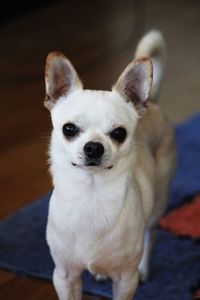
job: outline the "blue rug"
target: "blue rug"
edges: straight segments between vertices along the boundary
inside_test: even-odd
[[[50,193],[34,203],[25,207],[11,216],[0,222],[0,267],[10,270],[22,275],[29,276],[33,276],[45,279],[52,279],[53,263],[45,239],[45,233]],[[158,229],[158,238],[152,259],[152,272],[150,280],[146,284],[140,285],[134,299],[137,300],[151,299],[158,300],[187,300],[191,299],[191,287],[195,286],[200,278],[200,243],[198,239],[184,238],[177,237],[166,231]],[[169,202],[169,211],[183,203],[187,197],[196,194],[200,192],[200,114],[198,114],[176,128],[176,139],[179,157],[177,172],[172,184]],[[107,297],[111,297],[111,282],[98,283],[92,278],[88,272],[84,272],[83,277],[84,284],[83,287],[84,291]]]

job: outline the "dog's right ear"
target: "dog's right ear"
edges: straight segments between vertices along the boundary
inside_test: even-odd
[[[82,84],[74,68],[68,59],[62,54],[58,52],[51,52],[47,57],[45,71],[46,98],[44,104],[50,111],[57,102],[60,97],[69,95],[69,94],[77,89],[82,89]]]
[[[151,88],[153,75],[153,69],[151,59],[146,57],[141,57],[131,62],[125,69],[120,76],[117,82],[113,88],[128,102],[132,102],[139,113],[143,113],[146,108],[147,99],[148,100]]]

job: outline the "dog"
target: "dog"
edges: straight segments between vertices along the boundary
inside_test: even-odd
[[[81,300],[81,273],[86,269],[93,274],[107,276],[113,280],[113,300],[128,300],[133,297],[137,288],[139,279],[146,281],[149,275],[149,262],[156,235],[156,227],[165,210],[168,196],[169,186],[176,164],[176,153],[173,128],[157,103],[158,96],[162,80],[165,63],[165,43],[162,35],[157,29],[147,33],[140,41],[136,49],[134,60],[125,68],[111,91],[84,90],[77,73],[69,60],[62,54],[58,52],[50,53],[47,58],[45,72],[46,93],[45,106],[50,110],[53,127],[49,150],[50,173],[52,177],[54,189],[50,200],[47,230],[47,241],[55,266],[53,277],[53,281],[59,300]]]

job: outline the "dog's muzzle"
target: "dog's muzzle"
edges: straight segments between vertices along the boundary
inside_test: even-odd
[[[85,161],[85,165],[88,166],[97,166],[101,165],[101,160],[104,153],[104,148],[102,144],[98,142],[94,142],[90,141],[91,142],[86,143],[84,147]]]

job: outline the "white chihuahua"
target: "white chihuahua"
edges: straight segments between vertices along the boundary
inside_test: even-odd
[[[62,54],[55,52],[48,55],[46,65],[46,95],[45,105],[51,112],[53,127],[50,149],[50,162],[54,188],[50,203],[47,230],[47,240],[55,265],[53,280],[56,291],[60,300],[81,300],[81,273],[85,268],[94,274],[100,274],[108,276],[113,280],[113,299],[118,300],[127,300],[132,298],[137,288],[139,275],[144,282],[147,278],[149,273],[149,263],[150,255],[154,241],[156,226],[166,207],[169,185],[175,166],[175,151],[173,129],[155,101],[159,90],[162,77],[165,59],[165,48],[162,36],[158,31],[150,31],[140,42],[137,48],[135,58],[126,68],[111,91],[102,91],[84,90],[77,74],[69,60]],[[152,73],[155,73],[152,86]]]

